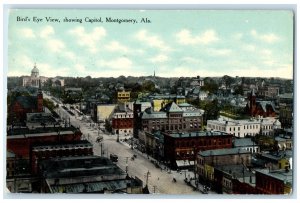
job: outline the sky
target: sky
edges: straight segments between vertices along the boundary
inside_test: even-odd
[[[7,76],[14,76],[29,75],[35,63],[40,72],[40,75],[48,77],[62,76],[81,77],[89,76],[95,77],[142,76],[154,75],[164,77],[192,77],[196,76],[209,77],[228,75],[234,77],[277,77],[293,79],[293,15],[292,11],[274,10],[255,11],[245,10],[104,10],[56,9],[11,9],[9,13],[8,28],[8,61]],[[134,19],[137,23],[127,22],[106,22],[106,18],[116,19]],[[78,22],[64,22],[64,18],[73,19],[82,19],[82,23]],[[56,18],[60,22],[47,22],[46,17]],[[89,22],[84,20],[101,18],[102,22]],[[141,22],[142,18],[150,20],[150,24]],[[34,17],[44,20],[39,22],[33,21]],[[27,17],[31,21],[19,21]]]

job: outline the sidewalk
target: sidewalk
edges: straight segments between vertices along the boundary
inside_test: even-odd
[[[196,184],[195,179],[191,179],[189,183],[191,187],[195,188],[194,189],[199,191],[204,194],[217,194],[217,193],[209,189],[203,188],[206,187],[201,184],[199,182],[197,187]]]

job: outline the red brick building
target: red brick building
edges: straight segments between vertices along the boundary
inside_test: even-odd
[[[125,106],[126,104],[123,106],[119,106],[115,111],[112,117],[112,129],[113,133],[121,135],[124,135],[133,134],[133,128],[134,124],[133,111],[132,111]]]
[[[163,132],[164,138],[164,152],[165,160],[169,161],[172,165],[176,165],[176,161],[184,160],[195,161],[196,155],[199,151],[203,151],[212,149],[216,149],[231,148],[232,146],[232,135],[223,132],[213,131],[209,132],[201,131],[196,132],[182,133],[171,133]]]
[[[22,121],[26,120],[26,114],[28,113],[43,112],[43,96],[41,91],[39,91],[37,95],[38,96],[20,96],[15,99],[10,106],[9,110],[8,114],[9,113],[14,120],[15,121]]]
[[[67,142],[76,141],[80,140],[82,135],[81,131],[73,127],[69,127],[65,128],[38,128],[31,130],[27,128],[16,129],[12,129],[7,132],[7,150],[8,150],[16,154],[16,156],[24,158],[30,158],[30,153],[31,147],[34,145],[46,143],[54,143]]]
[[[275,117],[276,115],[275,110],[275,106],[273,102],[269,101],[257,101],[256,98],[254,91],[253,90],[249,97],[249,101],[246,108],[248,112],[249,115],[253,117],[261,116],[266,117]]]
[[[38,174],[38,166],[41,161],[53,158],[64,157],[69,157],[86,156],[93,155],[93,147],[91,143],[86,140],[79,140],[81,141],[76,141],[61,143],[44,144],[40,145],[36,145],[31,148],[31,157],[30,155],[31,169],[33,174]]]
[[[292,190],[292,185],[293,177],[292,170],[276,170],[263,169],[259,170],[256,170],[256,187],[258,194],[291,194]]]

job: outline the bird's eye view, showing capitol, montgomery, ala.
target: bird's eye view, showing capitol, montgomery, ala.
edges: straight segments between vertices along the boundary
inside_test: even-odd
[[[5,188],[7,193],[128,194],[167,194],[207,196],[221,194],[292,195],[294,191],[294,115],[294,82],[293,78],[294,60],[294,13],[288,10],[140,10],[28,9],[10,9],[8,16],[6,107],[5,112],[6,153]]]

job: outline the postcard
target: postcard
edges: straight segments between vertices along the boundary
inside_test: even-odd
[[[289,10],[156,10],[92,9],[11,8],[8,13],[7,68],[6,192],[11,193],[123,194],[192,195],[202,198],[212,195],[244,194],[267,195],[293,195],[294,183],[293,179],[294,113],[294,12]]]

